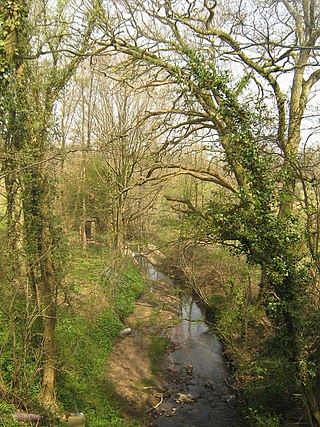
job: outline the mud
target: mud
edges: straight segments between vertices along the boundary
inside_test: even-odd
[[[113,350],[107,370],[107,376],[114,383],[117,394],[124,402],[120,408],[124,417],[139,419],[142,426],[169,427],[238,427],[242,426],[236,398],[228,384],[229,374],[224,360],[222,347],[218,339],[212,335],[196,302],[190,297],[182,301],[175,296],[173,283],[149,263],[144,262],[145,273],[152,283],[149,290],[138,303],[135,311],[126,321],[126,326],[132,329],[131,335],[120,338]],[[168,337],[170,343],[164,361],[161,365],[161,372],[158,376],[152,373],[149,350],[151,339],[156,336]]]

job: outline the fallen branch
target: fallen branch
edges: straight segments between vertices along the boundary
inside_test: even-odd
[[[160,402],[158,403],[154,406],[145,411],[147,413],[153,410],[158,408],[161,405],[163,401],[163,393],[159,393],[156,395],[157,394],[153,394],[153,396],[160,398]]]

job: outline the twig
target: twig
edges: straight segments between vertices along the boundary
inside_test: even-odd
[[[162,404],[163,400],[163,393],[160,393],[157,395],[154,394],[155,397],[160,397],[160,402],[158,403],[154,406],[145,411],[147,413],[155,409],[156,409]]]

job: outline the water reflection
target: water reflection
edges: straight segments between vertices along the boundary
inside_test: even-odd
[[[166,275],[159,271],[156,267],[151,264],[145,256],[141,254],[136,252],[135,254],[135,258],[136,258],[139,264],[142,274],[150,280],[154,282],[160,281],[164,281],[166,282],[171,279],[169,279]]]
[[[200,308],[195,300],[190,295],[181,300],[181,322],[167,332],[173,345],[167,356],[167,367],[165,375],[165,381],[166,397],[155,415],[157,419],[150,425],[160,427],[191,427],[195,426],[208,427],[240,427],[240,420],[234,397],[226,381],[229,374],[223,356],[222,346],[216,336],[210,332]],[[171,280],[159,271],[144,257],[140,256],[139,261],[145,275],[154,282]],[[182,396],[189,396],[190,401],[182,403],[178,398]]]

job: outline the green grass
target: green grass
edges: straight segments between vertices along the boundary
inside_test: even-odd
[[[12,415],[16,411],[14,406],[6,402],[1,400],[0,403],[0,427],[15,427],[19,425],[19,423],[15,420],[13,420]]]
[[[80,410],[86,417],[86,427],[110,427],[115,426],[128,427],[138,426],[138,423],[123,420],[116,408],[116,404],[114,400],[115,393],[112,384],[106,379],[106,372],[107,362],[118,333],[123,326],[122,319],[133,311],[136,300],[143,291],[144,284],[136,268],[125,261],[124,263],[118,262],[116,268],[111,267],[110,257],[104,250],[91,247],[84,253],[80,250],[73,250],[68,278],[69,286],[80,287],[84,284],[100,284],[99,290],[109,302],[108,306],[102,308],[93,320],[87,319],[80,313],[73,313],[64,307],[60,308],[57,327],[58,351],[60,363],[57,376],[58,396],[63,408],[71,412]]]
[[[95,248],[89,245],[88,250],[84,252],[78,248],[73,249],[70,255],[69,268],[67,277],[69,282],[75,281],[80,284],[83,283],[88,283],[99,282],[101,276],[104,272],[109,266],[109,262],[106,260],[109,260],[108,253],[101,248]]]
[[[163,362],[166,351],[167,348],[169,344],[169,340],[161,337],[156,336],[151,338],[151,340],[148,354],[151,364],[151,371],[153,375],[157,375],[158,374],[161,367],[161,363]]]

